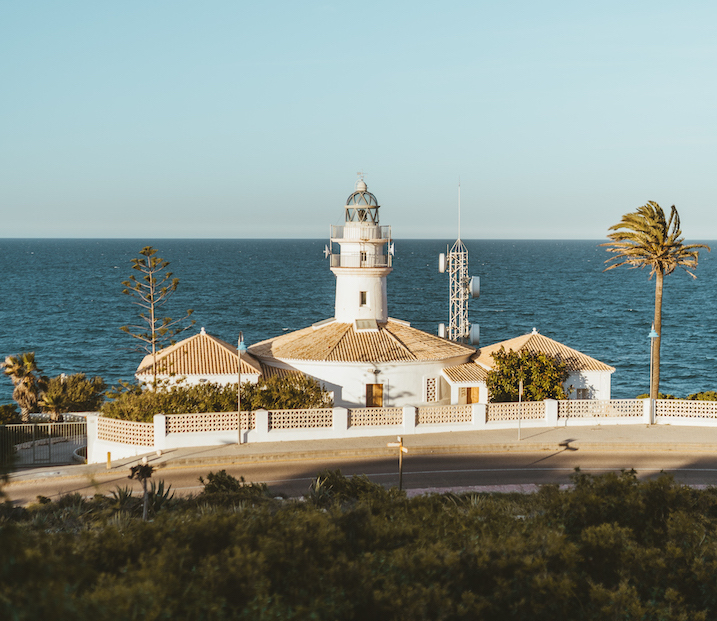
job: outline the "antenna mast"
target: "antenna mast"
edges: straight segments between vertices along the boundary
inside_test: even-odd
[[[449,322],[447,335],[443,323],[439,327],[439,335],[445,336],[454,342],[478,344],[479,329],[478,325],[471,326],[468,316],[470,298],[479,296],[479,277],[471,278],[468,272],[468,251],[460,236],[461,220],[461,188],[459,177],[458,188],[458,238],[452,247],[439,257],[439,271],[444,272],[447,268],[450,277],[449,292]]]

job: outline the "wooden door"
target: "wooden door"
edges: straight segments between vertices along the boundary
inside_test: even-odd
[[[467,387],[466,404],[479,403],[479,397],[480,387]]]
[[[366,384],[366,407],[383,407],[383,384]]]

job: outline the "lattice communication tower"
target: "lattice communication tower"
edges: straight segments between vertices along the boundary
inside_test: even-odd
[[[469,277],[468,268],[468,251],[460,236],[460,183],[459,186],[459,232],[458,239],[447,253],[439,255],[439,271],[443,273],[448,270],[450,279],[449,321],[447,335],[444,324],[439,324],[439,335],[456,342],[478,345],[479,335],[479,328],[477,324],[472,326],[469,321],[469,300],[479,296],[479,277]]]

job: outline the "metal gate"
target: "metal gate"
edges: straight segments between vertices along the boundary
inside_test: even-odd
[[[0,426],[0,464],[14,468],[38,465],[57,465],[73,463],[73,454],[75,450],[87,445],[87,422],[41,423],[35,423],[4,425]]]

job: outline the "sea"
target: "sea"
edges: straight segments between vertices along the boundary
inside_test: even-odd
[[[327,240],[285,239],[257,240],[137,239],[0,239],[0,357],[33,351],[43,375],[82,373],[102,376],[109,385],[131,378],[143,356],[134,339],[120,330],[120,326],[138,323],[140,309],[123,292],[122,282],[134,273],[131,261],[144,246],[153,246],[179,280],[177,291],[162,309],[162,315],[177,318],[191,308],[196,323],[181,336],[196,334],[202,326],[212,335],[235,344],[241,330],[248,345],[333,317],[335,281],[323,252]],[[541,333],[613,366],[612,398],[632,398],[649,390],[650,332],[654,309],[654,281],[647,270],[619,268],[605,272],[606,250],[596,241],[502,240],[463,240],[469,251],[469,273],[481,279],[480,297],[470,302],[469,321],[480,326],[480,343],[486,345],[525,334],[535,328]],[[665,278],[662,340],[661,391],[683,397],[694,392],[717,389],[717,304],[717,255],[702,250],[695,280],[681,269]],[[448,323],[449,276],[438,272],[438,257],[454,240],[399,240],[395,241],[394,269],[388,278],[389,315],[436,335],[439,322]],[[0,375],[0,404],[11,402],[12,386],[8,377]]]

